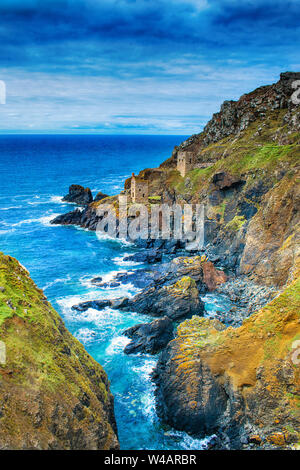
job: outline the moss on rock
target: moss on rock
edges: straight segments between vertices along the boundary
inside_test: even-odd
[[[110,392],[108,380],[103,368],[86,352],[84,348],[66,329],[60,317],[31,279],[28,272],[14,258],[0,254],[0,340],[4,342],[6,347],[6,363],[0,365],[0,398],[1,402],[0,421],[0,449],[117,449],[118,444],[113,406],[113,398]]]

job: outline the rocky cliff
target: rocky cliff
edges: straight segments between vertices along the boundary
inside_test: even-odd
[[[180,270],[181,258],[173,259],[173,268],[166,276],[167,283],[175,285],[174,273],[178,271],[189,278],[189,288],[186,292],[177,284],[176,295],[160,285],[161,279],[153,274],[150,284],[136,300],[136,308],[160,311],[158,316],[166,315],[172,319],[172,312],[176,312],[176,321],[198,314],[179,325],[176,336],[162,353],[153,377],[157,385],[156,398],[158,412],[162,419],[176,428],[200,436],[217,433],[217,447],[238,449],[259,446],[266,448],[295,448],[299,443],[299,343],[300,337],[299,268],[300,264],[299,225],[300,190],[299,179],[300,139],[300,111],[298,101],[292,100],[294,81],[300,80],[300,73],[282,73],[277,83],[259,88],[235,101],[226,101],[200,134],[194,135],[174,149],[172,156],[157,168],[142,170],[138,175],[149,182],[149,205],[156,203],[203,203],[205,207],[205,253],[209,261],[199,269],[200,257],[194,257],[183,263],[185,271]],[[198,305],[195,312],[187,304],[202,292],[204,284],[208,290],[217,289],[231,297],[235,303],[235,310],[222,318],[223,323],[202,317],[204,311]],[[98,222],[97,209],[102,202],[116,204],[116,196],[91,203],[83,212],[76,211],[59,217],[53,223],[76,224],[95,230]],[[173,254],[183,247],[182,243],[149,240],[139,245]],[[183,177],[177,170],[177,156],[180,151],[189,151],[195,167]],[[211,262],[228,270],[231,279],[224,284],[227,278],[224,272],[214,272]],[[177,307],[166,296],[167,292],[173,296]],[[129,190],[129,179],[125,183],[125,192]],[[224,323],[238,326],[226,328]],[[178,286],[181,297],[178,304]],[[262,306],[261,310],[246,318]]]
[[[113,401],[107,377],[101,366],[91,358],[84,348],[66,329],[60,317],[31,279],[28,272],[15,259],[0,253],[0,336],[2,351],[0,366],[0,449],[118,449],[118,443]],[[4,344],[6,351],[6,361],[3,352]]]
[[[300,279],[291,284],[285,291],[260,311],[247,319],[240,328],[225,328],[221,322],[195,316],[180,325],[176,337],[162,354],[154,374],[154,379],[157,385],[156,395],[158,412],[162,419],[176,428],[200,436],[217,434],[219,448],[241,449],[250,445],[276,448],[297,447],[300,435],[300,382],[299,378],[300,298]]]
[[[206,208],[205,223],[205,235],[206,251],[211,260],[240,274],[248,274],[255,282],[272,285],[282,286],[287,282],[299,256],[298,240],[299,226],[299,196],[300,116],[299,106],[291,99],[294,92],[293,82],[300,79],[300,73],[287,72],[280,75],[278,83],[260,88],[242,96],[238,101],[226,101],[209,122],[201,133],[193,136],[174,149],[172,156],[158,168],[142,170],[138,175],[149,182],[149,203],[204,203]],[[113,196],[92,203],[82,212],[78,210],[58,217],[53,223],[76,224],[96,231],[98,221],[97,208],[104,203],[116,204],[117,198]],[[182,177],[176,168],[179,150],[189,151],[194,158],[195,168]],[[125,192],[129,187],[129,179],[125,183]]]

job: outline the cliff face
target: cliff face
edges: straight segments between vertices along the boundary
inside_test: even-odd
[[[293,81],[300,78],[300,73],[281,74],[281,79],[276,84],[260,88],[242,97],[236,102],[225,102],[219,113],[215,114],[202,133],[190,138],[174,151],[171,160],[167,161],[165,170],[169,175],[169,185],[175,192],[176,201],[203,202],[206,208],[205,239],[212,259],[218,259],[223,266],[236,269],[240,274],[251,274],[252,279],[257,282],[281,286],[289,280],[289,273],[293,270],[299,254],[299,213],[297,209],[299,203],[300,109],[290,100],[294,90],[292,86]],[[196,163],[196,168],[188,173],[184,179],[174,170],[178,151],[183,149],[193,153]],[[167,169],[173,164],[173,170]]]
[[[6,362],[0,363],[0,449],[115,449],[119,448],[114,413],[113,398],[110,392],[107,376],[101,366],[89,356],[83,347],[66,329],[60,317],[47,300],[41,290],[36,287],[28,273],[15,259],[0,253],[0,340],[6,345]]]
[[[300,432],[300,414],[299,410],[300,396],[299,365],[298,365],[300,329],[300,279],[294,282],[278,297],[256,314],[247,319],[239,329],[229,328],[225,330],[223,325],[217,321],[196,317],[186,321],[179,326],[177,336],[162,354],[154,375],[157,386],[156,394],[158,413],[164,420],[178,429],[199,435],[218,434],[220,448],[242,448],[252,442],[267,447],[293,447],[299,442]]]
[[[210,259],[241,274],[250,274],[255,282],[282,286],[286,283],[299,255],[297,236],[299,232],[299,189],[300,127],[300,107],[291,100],[294,91],[292,83],[300,78],[300,73],[282,73],[279,81],[273,85],[261,87],[243,96],[237,101],[225,101],[219,113],[215,114],[201,133],[193,136],[174,149],[172,156],[158,168],[142,170],[138,175],[149,182],[149,202],[175,203],[203,203],[205,207],[205,243]],[[78,211],[58,217],[54,223],[70,224],[74,223],[93,230],[98,226],[97,207],[104,203],[116,204],[116,196],[91,203],[82,213]],[[196,167],[183,178],[176,168],[178,150],[191,151]],[[129,179],[125,183],[125,191],[129,189]]]
[[[291,100],[294,93],[293,82],[300,79],[300,73],[282,73],[277,83],[259,88],[235,101],[226,101],[200,134],[191,137],[174,149],[172,156],[158,168],[142,170],[138,175],[149,182],[149,203],[156,201],[169,204],[203,203],[205,207],[205,251],[209,260],[238,274],[246,275],[236,291],[240,297],[248,295],[247,284],[250,278],[255,283],[272,286],[272,292],[282,292],[274,300],[248,319],[238,329],[226,328],[221,323],[196,316],[180,325],[176,337],[162,353],[155,372],[157,408],[162,419],[176,428],[199,435],[218,433],[220,447],[239,448],[262,444],[265,448],[295,446],[299,440],[299,366],[298,359],[300,334],[299,273],[299,200],[300,112],[299,105]],[[55,223],[75,223],[95,231],[97,223],[97,207],[104,202],[116,203],[116,196],[89,205],[83,212],[64,215],[58,218]],[[189,152],[196,166],[183,177],[177,170],[177,154],[183,150]],[[227,278],[212,275],[210,266],[205,274],[207,286],[213,288]],[[247,302],[251,312],[268,301],[257,302],[252,291]],[[141,247],[160,247],[161,240],[151,241]],[[166,302],[165,297],[160,310],[163,316]],[[129,191],[129,179],[125,183],[125,191]],[[158,293],[153,291],[153,305]],[[172,245],[170,253],[174,254],[176,246]],[[190,271],[183,274],[194,278]],[[147,303],[148,293],[142,303]]]

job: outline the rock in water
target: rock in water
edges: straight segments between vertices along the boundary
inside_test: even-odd
[[[124,331],[124,335],[132,339],[132,341],[125,347],[124,352],[127,354],[132,354],[140,352],[152,354],[156,354],[168,344],[173,338],[173,333],[174,329],[172,321],[167,316],[157,319],[150,323],[136,325]]]
[[[80,225],[82,216],[82,212],[79,208],[75,210],[64,214],[59,215],[49,222],[52,224],[63,225]]]
[[[144,313],[156,317],[166,316],[175,321],[183,319],[189,318],[193,315],[203,315],[204,311],[204,305],[199,296],[199,292],[197,288],[195,280],[189,277],[183,277],[175,283],[171,285],[160,287],[161,288],[152,287],[136,295],[133,299],[129,299],[128,309],[140,313]]]
[[[79,450],[114,450],[119,448],[114,411],[113,399],[105,371],[86,351],[82,345],[67,331],[61,318],[48,301],[41,290],[37,288],[27,272],[15,259],[0,253],[0,284],[6,288],[0,292],[0,337],[6,348],[6,362],[0,362],[0,449]]]
[[[93,197],[90,189],[88,188],[84,188],[83,186],[74,184],[69,187],[69,192],[65,197],[64,195],[63,201],[75,203],[81,205],[86,205],[92,202],[93,201]]]
[[[140,263],[150,264],[154,263],[159,262],[162,260],[162,254],[159,250],[153,249],[149,249],[151,250],[145,250],[141,252],[135,253],[135,254],[124,257],[124,261],[132,261]]]

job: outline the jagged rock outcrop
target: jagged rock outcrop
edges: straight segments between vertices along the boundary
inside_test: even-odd
[[[266,448],[280,448],[296,446],[300,435],[299,392],[299,345],[297,339],[300,333],[300,279],[291,284],[285,291],[260,311],[248,318],[240,328],[224,330],[224,326],[215,320],[195,317],[181,324],[178,328],[176,337],[163,352],[153,376],[157,386],[156,395],[158,413],[163,420],[176,428],[200,436],[218,433],[220,448],[240,449],[252,445],[261,445]]]
[[[172,321],[167,316],[157,319],[152,322],[143,324],[139,324],[125,330],[123,334],[131,339],[131,342],[125,347],[124,352],[127,354],[146,353],[151,354],[156,354],[162,350],[174,337],[174,327]]]
[[[83,302],[72,307],[74,310],[85,311],[90,308],[101,310],[107,307],[127,311],[131,311],[146,314],[155,317],[162,317],[166,316],[174,321],[190,318],[193,315],[203,315],[204,311],[204,305],[199,296],[199,292],[195,282],[191,277],[183,277],[176,282],[170,285],[163,285],[162,287],[156,283],[135,296],[132,299],[127,297],[109,300],[95,300]]]
[[[129,300],[128,309],[140,313],[144,313],[156,317],[166,316],[175,321],[191,317],[193,315],[203,315],[204,311],[204,305],[199,296],[199,292],[195,282],[192,278],[187,276],[179,279],[176,283],[158,288],[155,286],[151,287],[147,290],[137,295],[131,300]]]
[[[73,184],[69,187],[69,191],[67,195],[63,197],[63,201],[75,203],[81,205],[86,205],[92,202],[93,201],[93,197],[90,188],[84,188],[83,186],[75,184]]]
[[[159,250],[153,249],[150,249],[146,250],[141,251],[143,252],[138,252],[134,254],[130,255],[124,257],[124,261],[131,261],[141,263],[150,264],[160,262],[162,259],[162,254]]]
[[[51,224],[58,225],[80,225],[81,220],[82,216],[82,211],[79,209],[74,209],[76,210],[63,214],[59,215],[52,220],[51,219]]]
[[[60,317],[47,300],[42,291],[35,286],[28,273],[15,259],[0,253],[0,338],[6,349],[6,361],[0,362],[0,449],[43,449],[68,450],[83,449],[98,450],[119,448],[113,400],[105,370],[85,351],[83,346],[67,331]]]

